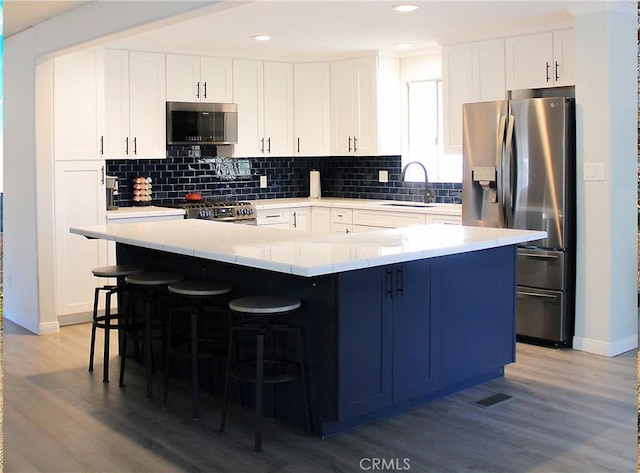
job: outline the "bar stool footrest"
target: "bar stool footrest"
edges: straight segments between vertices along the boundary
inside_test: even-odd
[[[272,384],[288,382],[300,377],[300,369],[298,364],[287,360],[273,359],[264,359],[264,384]],[[256,383],[256,360],[247,360],[233,363],[230,369],[229,376],[241,382]]]

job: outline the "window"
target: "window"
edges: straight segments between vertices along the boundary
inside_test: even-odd
[[[427,168],[429,182],[461,182],[462,172],[462,157],[458,155],[448,155],[443,152],[443,135],[442,80],[425,80],[425,81],[408,82],[408,143],[407,152],[403,160],[403,166],[412,161],[418,161]],[[406,180],[423,182],[424,178],[423,173],[419,166],[412,166],[407,171]]]

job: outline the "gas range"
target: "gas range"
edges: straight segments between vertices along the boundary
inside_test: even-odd
[[[242,201],[201,201],[197,202],[182,202],[171,206],[181,208],[185,210],[185,218],[192,218],[225,222],[255,224],[256,217],[255,212],[255,208],[250,202]]]

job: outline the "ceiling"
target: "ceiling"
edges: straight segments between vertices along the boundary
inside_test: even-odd
[[[284,60],[329,60],[376,50],[386,52],[393,51],[400,55],[450,42],[509,34],[527,33],[540,25],[569,23],[573,19],[566,7],[581,3],[574,0],[560,1],[406,1],[420,7],[413,13],[399,13],[390,8],[404,2],[379,0],[340,1],[336,0],[311,1],[293,0],[277,1],[259,0],[252,2],[230,1],[218,3],[218,11],[212,13],[205,7],[201,16],[120,39],[109,46],[138,50],[152,50]],[[80,8],[89,1],[36,1],[4,0],[5,37],[72,8]],[[273,38],[268,41],[258,42],[251,37],[265,33]],[[411,47],[399,50],[394,43],[411,43]],[[113,2],[116,15],[118,2]]]

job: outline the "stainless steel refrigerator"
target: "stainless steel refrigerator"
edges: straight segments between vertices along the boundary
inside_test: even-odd
[[[547,231],[547,238],[519,248],[517,259],[517,334],[519,340],[561,346],[571,346],[574,328],[575,272],[575,105],[573,97],[548,97],[514,100],[463,104],[463,203],[462,216],[464,225],[539,230]]]

